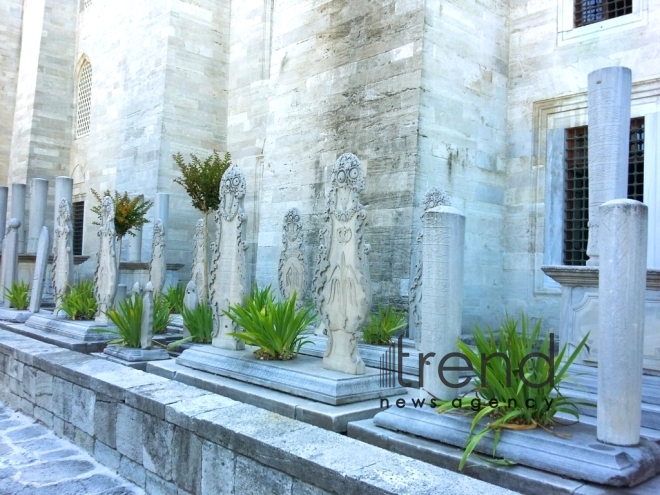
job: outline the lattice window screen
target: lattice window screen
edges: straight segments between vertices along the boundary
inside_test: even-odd
[[[93,1],[94,0],[84,0],[84,8],[86,9],[90,7],[92,5]]]
[[[574,0],[574,26],[579,27],[632,13],[632,0]]]
[[[92,68],[90,62],[85,62],[81,69],[78,84],[78,101],[77,108],[76,131],[76,137],[79,138],[88,135],[90,130],[91,97],[92,81]]]
[[[73,217],[72,221],[73,227],[73,255],[82,255],[83,242],[85,202],[83,201],[73,202]]]

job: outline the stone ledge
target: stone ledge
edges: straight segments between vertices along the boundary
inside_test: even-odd
[[[57,397],[53,396],[54,429],[92,448],[99,433],[88,423],[101,399],[108,405],[111,398],[127,402],[116,407],[122,414],[139,422],[139,431],[117,421],[118,411],[102,421],[102,429],[112,418],[116,421],[117,435],[124,443],[120,450],[130,453],[132,448],[139,446],[149,453],[159,452],[163,458],[149,457],[149,466],[122,455],[120,462],[142,473],[147,469],[164,481],[173,478],[180,488],[184,480],[164,467],[194,462],[188,454],[192,442],[207,441],[228,452],[247,465],[255,467],[254,460],[276,478],[286,476],[334,493],[351,494],[437,493],[454,494],[480,493],[505,494],[509,491],[356,441],[252,406],[216,396],[212,399],[194,388],[142,372],[38,342],[33,351],[34,340],[0,330],[0,380],[2,393],[12,403],[25,403],[30,401],[34,391],[17,389],[15,384],[20,383],[32,367],[19,359],[37,353],[32,362],[53,371],[52,376],[75,377],[77,383],[88,383],[90,387],[82,387],[57,377]],[[199,477],[203,477],[201,452],[195,458]],[[171,434],[171,449],[156,449]],[[159,418],[164,407],[165,421]],[[8,380],[14,380],[12,387],[7,387]],[[214,476],[213,472],[206,471],[206,476]],[[58,359],[49,359],[50,353]]]
[[[26,321],[33,313],[27,310],[20,310],[8,308],[0,308],[0,320],[18,323],[22,323]]]

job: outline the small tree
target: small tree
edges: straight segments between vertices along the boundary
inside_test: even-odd
[[[143,201],[143,196],[141,195],[131,199],[125,191],[123,195],[115,191],[113,195],[108,189],[101,194],[91,188],[92,195],[99,201],[99,205],[92,207],[91,211],[97,215],[100,221],[91,222],[95,225],[100,225],[101,213],[101,206],[102,198],[106,196],[113,197],[115,209],[115,229],[118,243],[117,256],[117,265],[121,257],[121,253],[122,241],[125,235],[136,236],[135,230],[141,230],[144,225],[149,222],[145,215],[153,205],[153,200]]]
[[[219,189],[222,176],[231,165],[230,153],[226,153],[222,159],[216,150],[202,162],[196,155],[191,154],[191,162],[187,164],[180,152],[172,156],[182,175],[173,181],[183,186],[190,197],[193,207],[202,213],[203,227],[202,233],[203,237],[203,246],[208,247],[208,217],[210,213],[218,208],[220,203]],[[205,248],[202,253],[204,270],[204,287],[208,287],[208,256]]]

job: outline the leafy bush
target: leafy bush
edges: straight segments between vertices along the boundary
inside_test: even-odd
[[[120,344],[134,348],[141,348],[141,329],[143,305],[143,300],[140,295],[135,293],[119,302],[116,309],[111,309],[106,313],[111,322],[117,327],[116,331],[114,328],[103,329],[104,332],[114,334],[119,337],[109,342],[109,344]]]
[[[77,285],[70,287],[69,292],[65,295],[59,308],[58,309],[64,312],[73,320],[89,320],[93,319],[97,311],[97,301],[94,294],[93,281],[80,281]]]
[[[191,341],[197,343],[211,343],[212,339],[213,325],[213,313],[211,307],[205,303],[201,303],[195,309],[191,310],[184,306],[182,310],[182,316],[184,325],[191,335],[173,343],[167,347],[171,349],[177,347],[182,344]]]
[[[530,333],[528,320],[523,312],[521,320],[521,333],[517,332],[518,322],[508,317],[499,330],[499,343],[490,327],[486,336],[477,325],[474,333],[476,352],[463,342],[458,341],[459,350],[469,359],[476,377],[476,396],[480,401],[480,410],[468,412],[475,415],[467,440],[465,450],[459,466],[460,471],[481,439],[491,431],[495,432],[493,451],[495,455],[502,429],[531,429],[537,426],[544,428],[554,423],[554,416],[560,412],[569,414],[579,419],[578,405],[588,403],[564,397],[559,390],[559,383],[568,377],[567,370],[579,354],[587,341],[587,334],[564,362],[567,349],[565,344],[554,360],[554,381],[550,380],[550,363],[543,358],[533,357],[526,361],[522,377],[519,372],[519,363],[532,352],[539,352],[549,357],[550,339],[548,334],[537,349],[542,324],[539,320]],[[485,383],[482,379],[482,358],[499,352],[509,358],[511,366],[510,374],[505,360],[501,356],[488,359],[486,364]],[[484,430],[474,433],[479,421],[488,415],[490,419]],[[438,409],[439,413],[453,409],[452,401],[443,403]],[[473,409],[476,405],[469,401],[460,407]],[[488,404],[491,399],[497,399],[499,404],[495,407]],[[529,409],[527,399],[533,399],[535,406]],[[523,377],[528,383],[539,384],[539,388],[531,387],[523,381]]]
[[[302,346],[310,341],[305,339],[302,334],[315,319],[312,306],[307,306],[296,310],[296,295],[283,302],[274,300],[270,286],[263,290],[253,286],[252,293],[242,305],[233,306],[223,313],[245,330],[241,332],[235,332],[228,334],[241,340],[247,344],[260,347],[255,353],[260,359],[274,359],[287,360],[295,358]]]
[[[165,296],[159,293],[154,299],[154,310],[153,333],[156,334],[160,334],[165,332],[172,319],[170,315],[170,305]]]
[[[135,236],[134,230],[138,230],[149,221],[146,217],[146,214],[153,205],[153,200],[143,201],[143,196],[137,196],[131,199],[125,191],[122,195],[115,190],[114,196],[108,189],[101,194],[91,188],[92,195],[101,203],[103,197],[108,196],[113,197],[115,209],[115,229],[117,238],[121,239],[127,234]],[[101,213],[101,204],[91,207],[91,211],[99,217],[99,221],[94,221],[93,225],[100,225]]]
[[[10,306],[18,310],[23,310],[27,309],[29,303],[29,299],[28,295],[29,291],[29,285],[22,281],[20,282],[13,282],[11,288],[5,288],[5,297],[9,302]]]
[[[379,306],[377,315],[372,314],[363,328],[363,339],[365,343],[378,345],[383,344],[389,344],[394,333],[398,330],[404,327],[407,323],[407,316],[405,312],[399,311],[392,307]]]
[[[185,290],[184,286],[180,285],[174,286],[169,286],[165,292],[161,294],[164,299],[168,304],[169,312],[171,313],[182,314],[183,303],[185,295]]]
[[[231,157],[227,152],[222,160],[216,150],[202,162],[196,155],[191,154],[191,164],[186,164],[181,153],[173,154],[173,159],[183,175],[173,180],[184,187],[191,199],[193,207],[206,215],[210,212],[218,208],[220,201],[219,192],[221,179],[226,170],[231,166]]]

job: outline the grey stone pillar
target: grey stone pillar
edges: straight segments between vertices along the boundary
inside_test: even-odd
[[[163,232],[165,241],[167,238],[168,227],[169,213],[169,193],[157,193],[154,204],[154,220],[159,219],[161,220],[163,227]]]
[[[641,420],[643,349],[645,310],[646,267],[648,226],[648,207],[642,203],[626,199],[616,199],[600,206],[600,218],[599,315],[598,334],[599,350],[597,415],[597,436],[600,441],[616,445],[635,445],[639,443]]]
[[[422,261],[423,265],[422,284],[421,311],[423,316],[421,324],[421,337],[419,347],[421,353],[436,353],[426,360],[431,364],[423,366],[423,384],[420,382],[420,397],[450,400],[457,396],[458,389],[450,387],[441,380],[438,370],[441,361],[447,354],[458,351],[456,343],[461,333],[463,289],[463,267],[465,236],[465,216],[455,208],[443,205],[427,210],[422,217],[423,227]],[[446,371],[443,376],[450,384],[459,383],[459,371]],[[467,366],[454,357],[445,362],[444,367]]]
[[[142,254],[142,228],[135,230],[135,236],[125,236],[129,238],[128,255],[128,262],[141,262]],[[140,202],[141,204],[143,201],[143,196]]]
[[[48,193],[48,180],[44,179],[34,179],[31,181],[30,196],[30,202],[28,228],[27,243],[26,252],[33,254],[37,252],[37,246],[42,229],[45,225],[47,199]]]
[[[21,222],[16,218],[12,218],[9,223],[9,231],[7,235],[8,237],[5,244],[6,252],[3,253],[2,268],[2,288],[1,286],[3,301],[4,299],[4,288],[11,288],[14,283],[18,281],[18,246],[19,238],[18,234],[21,224]]]
[[[8,187],[4,186],[0,186],[0,253],[3,239],[4,240],[6,224],[7,213],[8,199]]]
[[[589,233],[587,251],[588,258],[587,265],[599,266],[599,206],[610,200],[627,197],[627,189],[630,131],[631,70],[625,67],[608,67],[591,72],[588,77],[588,152],[589,200]]]
[[[31,293],[29,307],[29,311],[33,313],[38,313],[40,309],[42,298],[48,261],[49,255],[49,232],[47,228],[43,226],[39,237],[37,243],[35,266],[31,287]]]
[[[25,252],[25,233],[24,228],[25,220],[26,184],[21,184],[13,183],[12,186],[11,213],[11,219],[15,218],[19,220],[20,224],[18,228],[18,253],[21,254]]]

